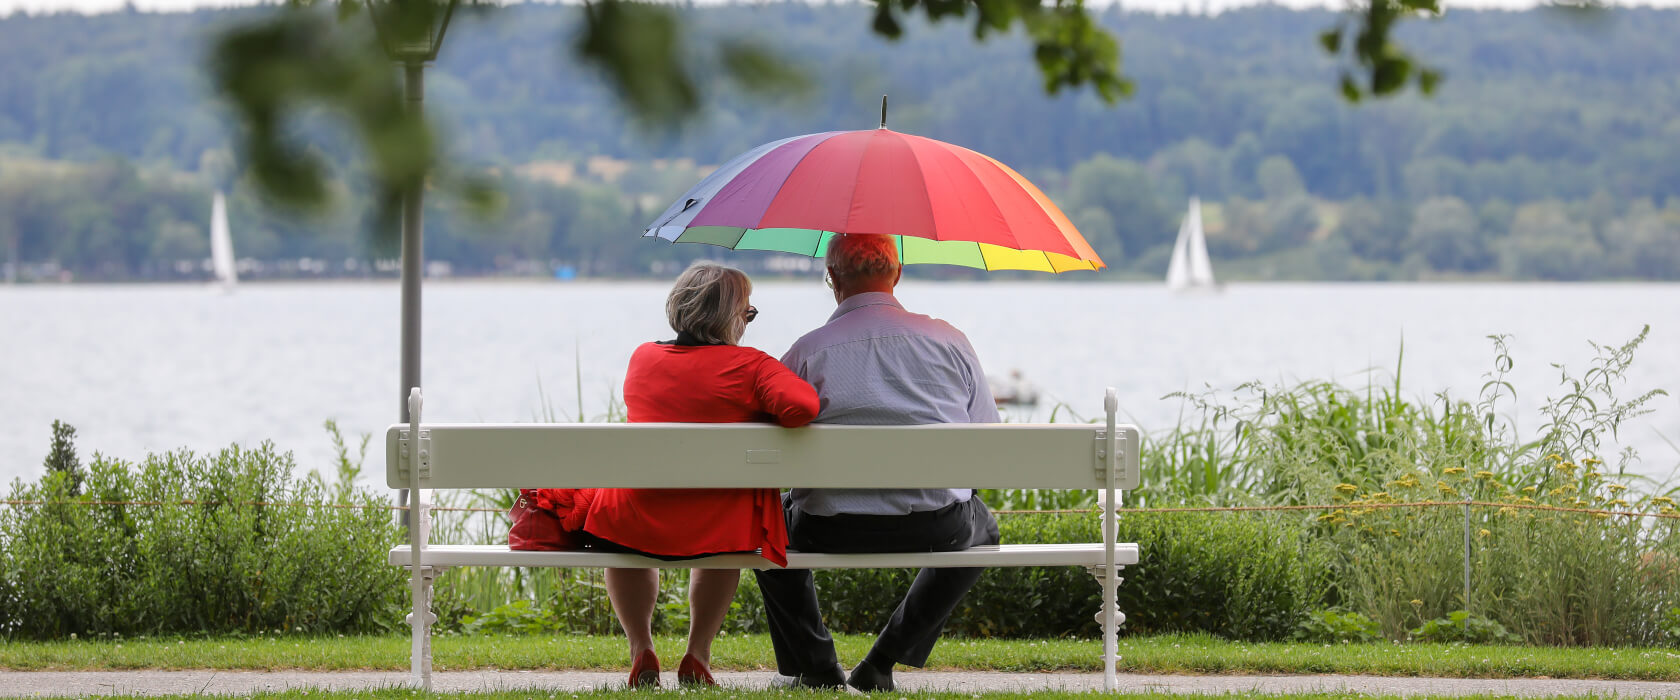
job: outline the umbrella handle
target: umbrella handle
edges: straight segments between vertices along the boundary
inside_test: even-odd
[[[886,128],[887,106],[887,95],[883,95],[881,105],[881,115],[880,126],[879,128],[884,129]]]

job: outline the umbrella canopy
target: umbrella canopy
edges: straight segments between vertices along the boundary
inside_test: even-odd
[[[768,250],[821,257],[829,237],[837,233],[885,234],[897,237],[901,262],[951,264],[990,270],[1009,269],[1046,271],[1095,270],[1106,266],[1059,208],[1024,177],[990,157],[949,143],[883,129],[829,132],[793,137],[759,146],[726,163],[677,200],[642,235],[671,241],[706,243],[736,249]]]

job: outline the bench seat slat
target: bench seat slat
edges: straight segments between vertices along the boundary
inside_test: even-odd
[[[825,569],[848,568],[889,568],[1102,565],[1105,551],[1100,543],[1075,544],[1012,544],[976,547],[958,552],[930,552],[837,554],[788,551],[789,568]],[[770,563],[755,554],[730,554],[683,561],[665,561],[629,554],[586,551],[514,551],[502,545],[432,545],[423,552],[425,563],[438,567],[475,566],[678,568],[726,568],[749,569],[771,568]],[[1116,544],[1116,564],[1135,565],[1138,561],[1138,545],[1134,543]],[[390,564],[406,567],[411,562],[408,545],[390,549]]]
[[[1104,487],[1096,437],[1102,426],[1083,424],[950,424],[901,426],[815,425],[792,429],[760,424],[623,423],[619,424],[425,424],[427,463],[419,488],[523,488],[546,487],[713,488],[784,487],[827,488],[1012,488],[1095,489]],[[1139,436],[1134,426],[1119,426],[1121,454],[1118,489],[1133,488],[1139,468]],[[410,488],[400,437],[409,427],[399,424],[387,430],[387,486]]]

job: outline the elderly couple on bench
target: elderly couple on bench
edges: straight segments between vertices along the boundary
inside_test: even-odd
[[[624,396],[630,422],[739,422],[771,419],[785,428],[820,423],[879,425],[998,422],[998,412],[974,351],[964,334],[946,322],[905,310],[892,294],[902,272],[895,241],[883,235],[834,235],[826,254],[827,279],[838,306],[826,323],[796,341],[780,361],[739,342],[757,312],[750,302],[751,282],[740,270],[704,262],[694,263],[676,280],[665,307],[675,340],[643,344],[634,352],[626,372]],[[784,496],[775,489],[593,489],[578,493],[577,512],[567,514],[597,548],[675,560],[722,553],[756,551],[779,567],[785,567],[787,547],[814,553],[952,551],[999,543],[997,522],[972,489],[793,489]],[[822,620],[811,571],[773,568],[757,571],[782,686],[892,691],[894,665],[923,666],[948,617],[983,572],[978,568],[927,568],[920,572],[865,658],[847,675]],[[611,603],[626,634],[632,659],[631,687],[656,686],[660,677],[651,624],[658,588],[658,569],[614,569],[605,574]],[[686,653],[677,670],[683,684],[716,685],[709,670],[711,646],[738,587],[739,569],[693,569],[690,583],[691,622]]]

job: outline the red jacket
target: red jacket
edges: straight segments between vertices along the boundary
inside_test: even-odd
[[[820,410],[816,390],[771,356],[752,348],[726,345],[686,346],[645,343],[635,351],[628,366],[623,391],[629,422],[678,422],[711,423],[766,421],[793,428],[809,423]],[[787,538],[779,490],[767,489],[595,489],[580,500],[589,500],[582,528],[594,535],[631,548],[659,555],[680,556],[760,550],[766,559],[785,567]]]

